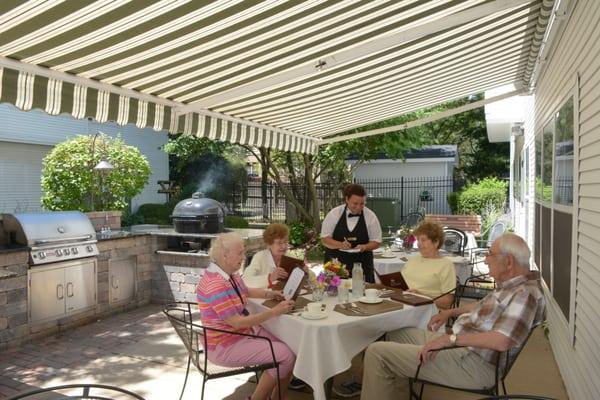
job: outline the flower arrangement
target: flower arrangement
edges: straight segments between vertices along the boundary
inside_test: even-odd
[[[312,283],[315,289],[326,290],[328,294],[333,296],[337,295],[337,289],[341,284],[343,279],[348,278],[349,274],[344,265],[334,258],[333,260],[326,262],[323,266],[323,271],[319,273],[319,275],[315,277]]]
[[[403,247],[406,249],[411,249],[416,241],[416,237],[413,235],[413,231],[411,227],[407,225],[403,225],[397,230],[396,234],[399,239],[401,239]]]

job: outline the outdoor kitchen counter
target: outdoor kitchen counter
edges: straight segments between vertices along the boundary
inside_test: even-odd
[[[0,254],[23,251],[29,251],[29,247],[20,245],[0,245]]]

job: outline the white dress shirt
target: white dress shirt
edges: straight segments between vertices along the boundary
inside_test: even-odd
[[[363,208],[363,213],[369,237],[369,241],[374,241],[380,243],[382,242],[382,230],[378,219],[375,213],[366,207]],[[323,222],[320,237],[332,237],[336,225],[345,209],[345,203],[332,209],[326,216]],[[347,218],[351,210],[347,209],[346,216],[346,220],[349,231],[353,231],[357,224],[360,217]]]

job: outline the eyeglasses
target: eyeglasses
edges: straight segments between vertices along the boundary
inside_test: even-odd
[[[500,255],[505,255],[502,253],[493,253],[490,251],[488,251],[484,253],[484,257],[492,257]]]

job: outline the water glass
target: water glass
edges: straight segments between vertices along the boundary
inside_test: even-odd
[[[325,289],[322,287],[314,287],[312,291],[312,300],[315,301],[322,301],[324,296]]]
[[[341,303],[345,303],[349,302],[349,288],[342,284],[338,288],[338,302]]]

